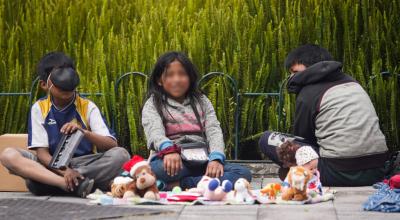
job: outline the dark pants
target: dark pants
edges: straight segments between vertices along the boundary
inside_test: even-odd
[[[384,167],[378,168],[369,169],[352,171],[339,171],[334,168],[329,162],[326,158],[319,158],[318,164],[318,168],[320,172],[320,179],[322,184],[326,186],[367,186],[383,180],[384,176]],[[288,139],[293,141],[301,146],[310,145],[303,139],[296,137],[291,137],[291,135],[283,134],[275,132],[266,131],[262,136],[259,141],[259,146],[262,152],[270,159],[281,167],[280,172],[280,176],[286,176],[288,169],[282,168],[282,163],[279,159],[276,150],[277,146],[278,147],[277,143],[284,141]],[[315,149],[318,154],[319,152],[318,147],[312,146]]]
[[[206,165],[198,167],[189,167],[183,163],[183,169],[178,172],[178,175],[173,176],[169,176],[165,170],[164,171],[163,160],[157,158],[150,162],[152,171],[154,172],[158,180],[160,180],[166,183],[170,183],[179,181],[181,189],[188,189],[196,187],[198,182],[199,182],[205,173],[206,169]],[[225,180],[229,180],[234,184],[238,178],[246,178],[250,183],[252,176],[250,170],[237,164],[226,163],[224,166],[224,172],[223,176],[219,178],[221,182]]]

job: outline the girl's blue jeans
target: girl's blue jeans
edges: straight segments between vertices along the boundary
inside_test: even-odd
[[[158,180],[160,180],[167,184],[170,183],[180,181],[180,186],[183,190],[192,188],[196,187],[198,183],[206,172],[207,165],[195,167],[189,167],[183,163],[183,169],[179,171],[177,175],[173,176],[169,176],[164,169],[163,160],[159,158],[154,158],[150,163],[152,170],[155,174]],[[250,183],[252,176],[250,170],[242,166],[237,164],[225,163],[224,166],[224,172],[223,176],[219,178],[220,181],[229,180],[234,184],[238,178],[246,178]]]

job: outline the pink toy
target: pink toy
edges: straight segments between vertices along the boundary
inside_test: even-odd
[[[207,176],[203,176],[203,177],[198,184],[196,188],[189,189],[189,192],[195,193],[199,193],[204,196],[207,200],[214,201],[221,201],[225,199],[226,194],[230,192],[231,191],[233,187],[232,183],[228,180],[224,180],[220,186],[220,180],[216,178],[211,178]]]

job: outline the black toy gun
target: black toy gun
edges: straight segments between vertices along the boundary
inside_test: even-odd
[[[52,159],[50,162],[49,167],[56,169],[64,170],[68,167],[76,149],[84,136],[83,132],[79,130],[77,130],[77,131],[71,134],[64,134],[61,138],[57,146],[57,148],[53,155]]]

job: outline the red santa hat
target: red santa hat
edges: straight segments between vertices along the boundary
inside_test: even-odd
[[[149,164],[148,162],[141,157],[137,155],[134,155],[131,160],[130,160],[125,163],[124,162],[123,169],[128,172],[129,172],[131,176],[133,176],[137,169],[142,166],[148,166]]]

